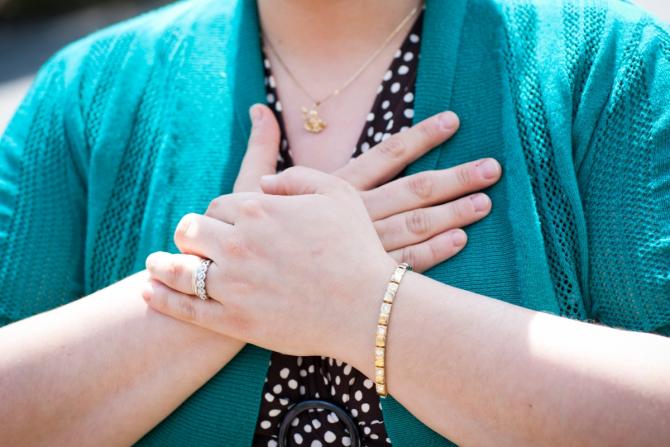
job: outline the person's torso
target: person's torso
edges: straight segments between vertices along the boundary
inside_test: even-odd
[[[538,11],[530,7],[509,8],[503,15],[496,1],[427,1],[414,100],[414,123],[444,110],[454,110],[462,120],[458,135],[409,166],[405,174],[452,167],[475,159],[493,156],[503,165],[503,178],[486,192],[494,203],[490,216],[468,228],[468,244],[459,255],[425,273],[432,279],[517,305],[580,319],[592,318],[592,309],[588,284],[587,229],[578,178],[580,157],[573,138],[573,102],[577,96],[570,76],[581,69],[568,63],[563,54],[543,48],[546,66],[570,67],[571,71],[545,70],[537,65]],[[88,148],[87,179],[86,251],[82,261],[86,293],[90,293],[144,268],[145,256],[157,250],[176,251],[171,235],[179,219],[188,212],[203,212],[211,199],[231,191],[246,145],[249,130],[248,107],[266,99],[257,17],[251,2],[200,2],[191,11],[185,8],[178,14],[198,16],[187,20],[185,30],[167,25],[160,42],[153,42],[151,64],[132,38],[122,33],[94,46],[96,52],[112,51],[110,58],[81,93],[88,103],[84,115]],[[250,445],[257,420],[270,353],[249,345],[231,362],[140,442],[147,445]],[[447,441],[423,425],[391,397],[382,402],[383,419],[394,445],[450,445]],[[550,7],[539,12],[552,15]],[[603,323],[617,324],[616,318]]]

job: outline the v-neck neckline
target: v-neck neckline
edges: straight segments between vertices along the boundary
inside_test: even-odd
[[[377,93],[368,108],[366,116],[375,116],[386,110],[390,111],[396,108],[396,103],[405,104],[402,96],[390,95],[389,91],[391,81],[401,81],[390,74],[396,73],[401,65],[408,65],[412,67],[402,81],[402,87],[408,87],[413,97],[415,90],[417,66],[420,55],[420,39],[412,41],[410,36],[422,34],[424,9],[423,5],[406,33],[400,45],[396,48],[395,55],[386,67],[384,72],[375,88]],[[277,104],[282,104],[277,87],[274,83],[274,68],[267,54],[267,50],[263,49],[262,54],[264,66],[264,82],[268,105],[273,110],[281,131],[281,137],[280,158],[278,164],[278,170],[294,166],[291,150],[291,144],[286,131],[283,106],[277,107]],[[350,157],[354,158],[365,152],[362,148],[365,143],[369,143],[368,147],[375,146],[379,141],[373,142],[368,132],[375,124],[368,119],[362,124]],[[402,60],[401,56],[407,52],[411,52],[417,56],[409,62]],[[383,102],[391,102],[386,108],[382,106]],[[412,110],[415,102],[411,100]]]
[[[449,109],[451,102],[458,51],[461,40],[461,32],[468,0],[426,0],[423,15],[423,23],[421,33],[421,57],[418,64],[415,91],[415,112],[413,124],[433,115]],[[248,139],[251,125],[248,110],[253,104],[265,102],[265,92],[263,62],[260,34],[260,23],[256,1],[243,1],[240,6],[239,43],[237,67],[239,72],[237,76],[246,81],[237,83],[235,102],[236,120],[244,140]],[[440,147],[429,152],[406,168],[406,173],[410,174],[435,168],[439,161]]]

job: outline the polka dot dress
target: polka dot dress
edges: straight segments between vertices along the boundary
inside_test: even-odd
[[[272,355],[264,386],[262,399],[253,446],[259,447],[273,447],[278,445],[279,428],[287,412],[297,403],[307,400],[317,399],[329,401],[347,412],[357,426],[362,446],[391,446],[384,425],[380,403],[373,382],[360,372],[345,363],[324,357],[297,357],[274,353]],[[397,53],[378,88],[378,93],[358,143],[352,150],[352,158],[360,155],[390,136],[411,126],[414,115],[414,89],[418,63],[423,12],[417,19]],[[300,414],[292,422],[288,434],[288,445],[313,447],[332,446],[351,446],[352,441],[344,425],[334,412],[323,410],[310,410]],[[293,162],[289,145],[285,135],[281,103],[278,98],[269,60],[265,58],[265,79],[268,105],[273,109],[282,130],[281,146],[277,167],[279,172],[292,166]]]

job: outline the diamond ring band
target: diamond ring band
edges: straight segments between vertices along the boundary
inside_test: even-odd
[[[192,280],[193,290],[196,296],[202,300],[206,300],[209,299],[206,288],[206,281],[207,273],[212,261],[209,259],[202,259],[197,267],[194,272]]]

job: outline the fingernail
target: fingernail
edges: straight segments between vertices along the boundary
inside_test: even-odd
[[[478,164],[478,168],[482,174],[485,179],[491,179],[496,178],[499,174],[500,170],[500,166],[498,162],[492,159],[485,159]]]
[[[149,282],[147,282],[144,287],[142,291],[142,296],[143,298],[147,303],[150,302],[154,295],[154,290],[152,284]]]
[[[262,176],[260,180],[262,185],[269,186],[271,186],[276,182],[277,176],[276,174],[272,175],[266,175]]]
[[[467,238],[465,232],[458,230],[451,232],[451,236],[452,242],[456,247],[460,247],[464,246],[467,240]]]
[[[145,262],[145,266],[148,271],[154,270],[153,269],[155,265],[155,256],[152,254],[151,254],[146,258]]]
[[[471,200],[473,203],[475,210],[475,211],[479,212],[487,210],[490,204],[489,199],[485,194],[476,194],[472,196],[471,195]]]
[[[162,256],[161,255],[161,252],[154,252],[149,255],[146,259],[145,264],[147,270],[151,272],[151,271],[155,269],[157,263],[158,257]]]
[[[250,115],[253,125],[257,125],[262,121],[263,117],[263,108],[256,104],[250,108]]]
[[[457,126],[459,121],[457,116],[454,112],[448,111],[442,113],[438,115],[438,120],[440,124],[444,130],[451,130]]]

